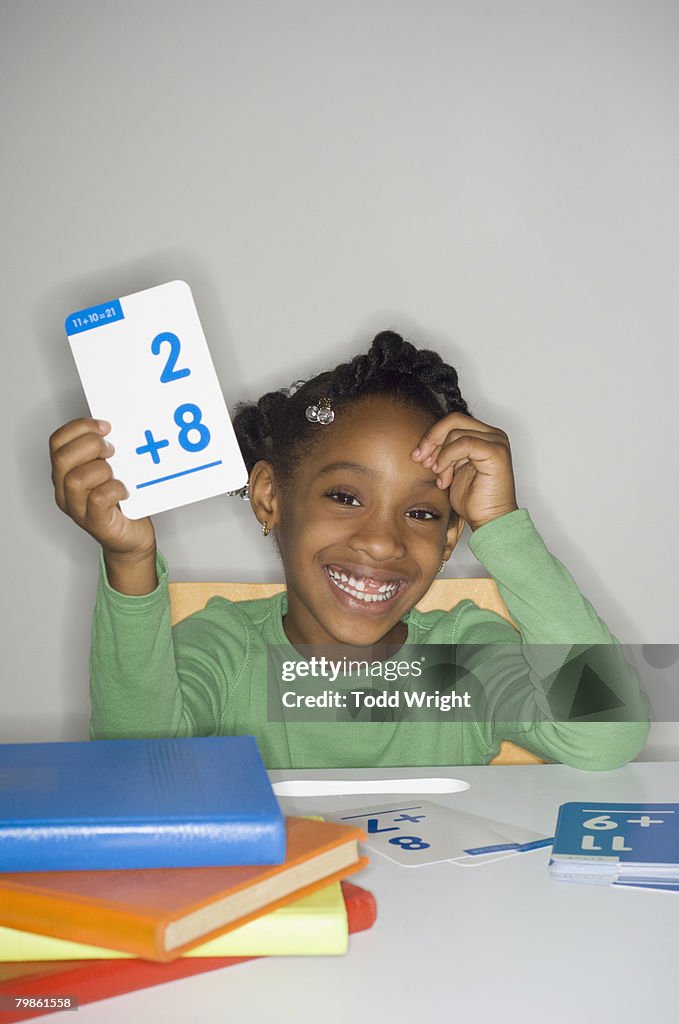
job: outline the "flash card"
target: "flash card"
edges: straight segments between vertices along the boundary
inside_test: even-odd
[[[553,837],[542,836],[529,830],[507,826],[511,831],[512,838],[517,838],[513,846],[503,849],[498,848],[494,850],[482,849],[481,852],[473,851],[464,856],[451,859],[450,863],[459,867],[477,867],[510,857],[535,851],[552,845]],[[531,836],[531,839],[526,839],[525,836]]]
[[[361,826],[367,834],[367,845],[374,851],[404,866],[417,867],[467,856],[467,851],[502,847],[513,850],[518,842],[510,836],[513,826],[424,800],[414,803],[386,804],[349,810],[343,815],[325,814],[329,820]]]
[[[109,460],[115,477],[124,483],[131,497],[121,502],[122,512],[132,520],[240,488],[247,482],[247,472],[228,413],[189,286],[184,281],[174,281],[70,314],[64,325],[92,416],[109,421],[113,429],[107,437],[116,450]]]

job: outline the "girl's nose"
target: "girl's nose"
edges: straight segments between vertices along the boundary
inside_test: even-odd
[[[383,561],[391,559],[404,557],[408,550],[398,527],[393,521],[373,514],[365,519],[356,529],[350,540],[350,545],[354,550],[365,552],[373,561]]]

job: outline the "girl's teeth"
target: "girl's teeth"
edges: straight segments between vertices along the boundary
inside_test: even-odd
[[[384,583],[379,587],[377,592],[366,594],[365,589],[366,584],[364,579],[356,580],[353,576],[349,576],[345,573],[332,570],[328,570],[329,575],[337,587],[352,596],[367,603],[383,601],[390,599],[398,589],[399,583]]]

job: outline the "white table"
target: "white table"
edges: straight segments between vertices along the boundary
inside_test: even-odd
[[[447,863],[409,870],[378,856],[352,880],[372,890],[378,902],[378,921],[371,930],[352,936],[347,957],[262,959],[81,1007],[73,1024],[118,1024],[122,1021],[179,1024],[200,1020],[247,1024],[328,1024],[371,1021],[390,1024],[521,1022],[528,1024],[635,1024],[652,1019],[664,1023],[676,1018],[679,990],[676,957],[679,917],[679,895],[552,882],[547,873],[548,848],[467,871]],[[272,780],[303,778],[363,778],[447,776],[468,781],[472,788],[462,793],[427,798],[552,835],[558,805],[568,800],[679,801],[679,763],[633,763],[610,773],[588,773],[562,766],[476,767],[442,769],[271,772]],[[399,797],[344,797],[281,800],[285,813],[314,813],[395,800]],[[62,1014],[38,1019],[71,1024]]]

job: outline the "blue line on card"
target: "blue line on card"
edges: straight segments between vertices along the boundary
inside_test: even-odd
[[[66,335],[70,336],[102,326],[125,318],[119,299],[115,299],[71,314],[65,320]]]
[[[473,848],[464,849],[465,853],[471,856],[479,855],[508,850],[517,850],[520,848],[518,843],[507,843],[505,844],[497,844]]]
[[[517,852],[526,852],[548,846],[552,845],[554,841],[554,837],[534,841],[520,845]]]
[[[342,816],[340,821],[350,820],[358,818],[374,817],[379,814],[394,813],[412,810],[421,808],[421,805],[415,805],[415,806],[400,808],[387,808],[380,810],[372,810],[366,813],[362,814]]]
[[[593,808],[589,809],[585,808],[580,809],[581,813],[617,813],[621,814],[626,813],[641,813],[647,809],[647,805],[629,805],[625,808],[612,808],[608,809],[602,808]],[[654,807],[653,813],[663,813],[668,814],[675,813],[674,810],[658,810]]]
[[[189,474],[214,467],[222,464],[222,460],[218,460],[213,462],[189,469],[141,483],[136,485],[136,488],[139,489],[180,477]]]

